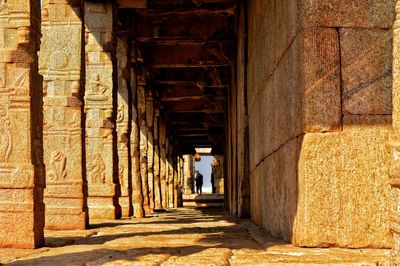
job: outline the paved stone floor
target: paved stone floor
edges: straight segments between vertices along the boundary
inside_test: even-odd
[[[83,265],[87,266],[94,265],[263,265],[388,265],[389,250],[308,249],[297,248],[273,238],[247,220],[237,220],[218,209],[205,209],[183,208],[153,215],[144,219],[128,219],[117,221],[100,221],[92,225],[90,230],[82,231],[74,231],[46,232],[46,247],[35,250],[18,250],[0,249],[0,263],[14,265]]]

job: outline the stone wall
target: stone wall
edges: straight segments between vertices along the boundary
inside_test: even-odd
[[[248,46],[247,83],[249,123],[251,190],[251,218],[274,235],[300,246],[381,247],[392,247],[392,239],[389,227],[390,189],[388,175],[388,154],[385,147],[391,122],[391,71],[392,37],[391,28],[394,18],[394,1],[359,1],[356,5],[352,2],[334,1],[275,1],[249,1],[248,12]]]

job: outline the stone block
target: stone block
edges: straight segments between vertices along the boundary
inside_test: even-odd
[[[338,33],[335,29],[325,28],[304,29],[301,34],[302,43],[301,52],[302,50],[301,66],[304,94],[304,132],[321,132],[336,131],[341,129],[341,103],[340,70],[339,38]]]
[[[364,0],[354,1],[332,0],[328,1],[324,0],[317,0],[313,1],[307,0],[300,0],[300,25],[303,27],[336,27],[371,28],[390,28],[394,22],[395,16],[395,0]]]
[[[343,109],[343,114],[391,114],[392,106],[392,30],[368,29],[348,29],[344,28],[340,30],[342,81],[342,85],[343,91],[342,95]]]
[[[299,192],[297,213],[292,242],[296,245],[308,247],[338,247],[361,248],[365,247],[376,248],[390,248],[392,244],[392,237],[389,227],[390,191],[388,172],[388,165],[389,155],[385,147],[388,140],[388,134],[390,126],[390,116],[345,116],[343,132],[333,133],[324,133],[306,134],[303,140],[299,162]]]

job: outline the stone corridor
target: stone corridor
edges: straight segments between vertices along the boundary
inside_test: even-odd
[[[245,265],[389,265],[389,250],[379,249],[372,250],[328,249],[307,249],[297,248],[273,238],[249,221],[235,218],[216,208],[183,208],[167,210],[168,212],[155,214],[144,219],[102,220],[96,221],[87,231],[45,231],[46,247],[35,250],[20,250],[0,249],[0,263],[11,263],[8,265],[83,265],[87,266],[96,265]]]

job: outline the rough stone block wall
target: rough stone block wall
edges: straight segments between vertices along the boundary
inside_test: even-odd
[[[248,2],[248,90],[251,190],[251,215],[253,220],[273,234],[299,246],[392,247],[392,239],[389,228],[390,189],[388,177],[388,152],[386,148],[391,121],[392,45],[392,26],[394,19],[394,1],[309,1],[280,1],[261,0]]]

